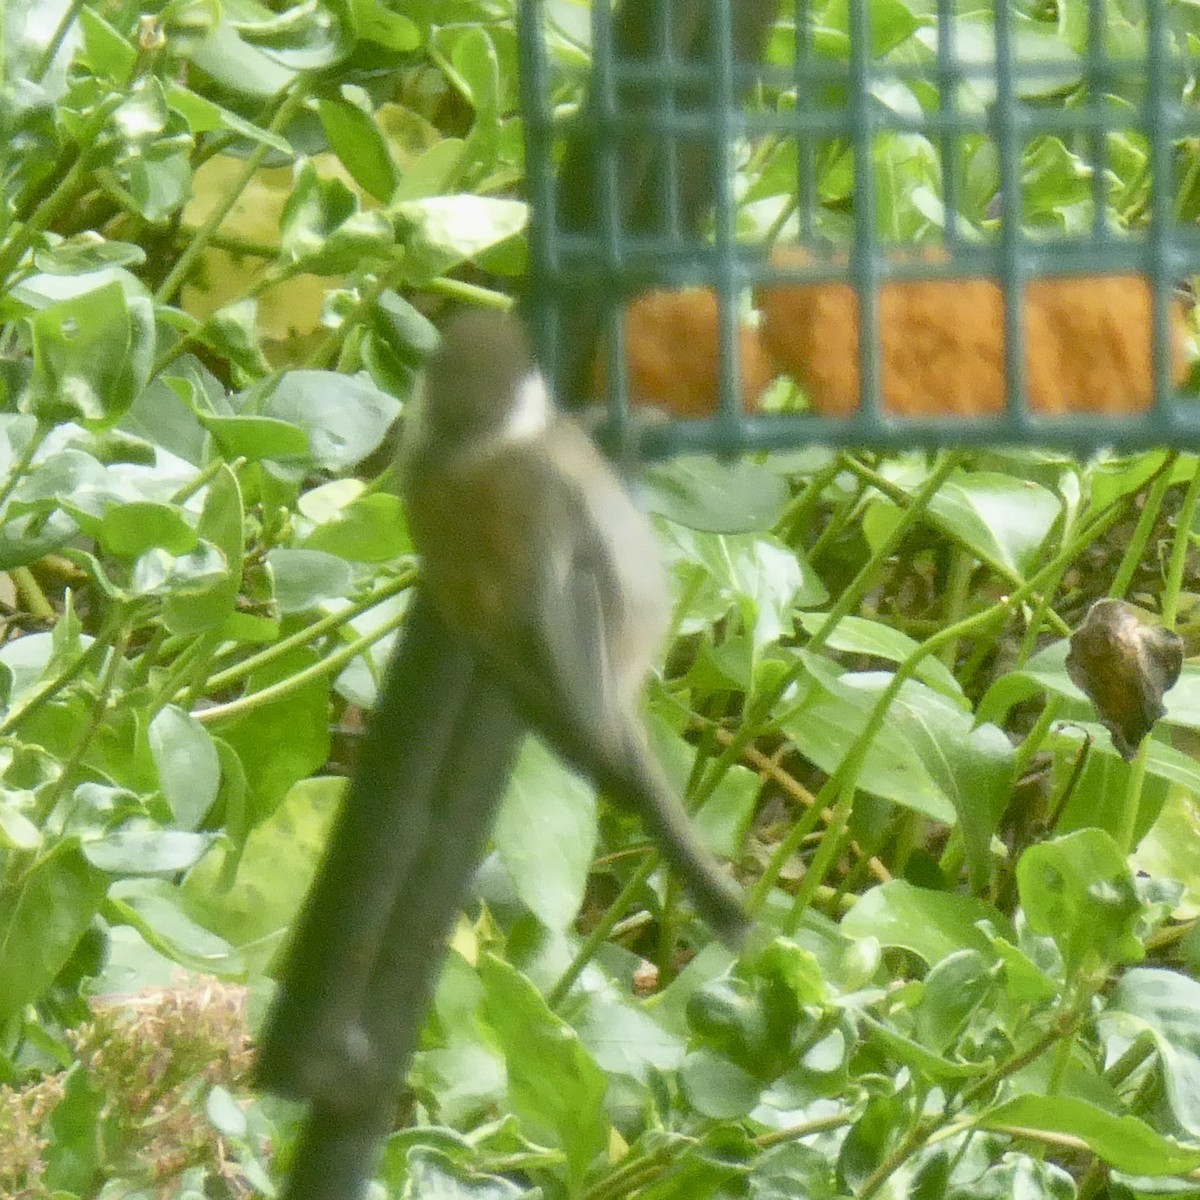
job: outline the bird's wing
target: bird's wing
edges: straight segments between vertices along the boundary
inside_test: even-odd
[[[542,500],[538,511],[528,523],[526,621],[516,644],[501,655],[501,666],[533,724],[577,764],[584,748],[599,755],[623,754],[630,714],[623,711],[611,658],[615,622],[622,620],[621,582],[616,573],[607,532],[599,528],[585,498],[570,476],[550,468],[539,460],[527,468],[544,474],[535,492]]]

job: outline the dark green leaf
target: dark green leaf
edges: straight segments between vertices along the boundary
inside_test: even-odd
[[[57,1194],[68,1193],[85,1194],[92,1189],[100,1164],[101,1139],[97,1133],[104,1114],[106,1098],[102,1090],[94,1085],[87,1070],[81,1062],[68,1074],[62,1096],[50,1116],[51,1137],[49,1141],[44,1183]]]
[[[371,115],[351,100],[340,98],[321,98],[317,104],[318,113],[331,147],[355,180],[363,189],[380,201],[389,200],[397,181],[397,170],[388,147]]]
[[[22,874],[12,873],[0,889],[0,1022],[6,1021],[28,1004],[38,999],[50,985],[88,927],[103,898],[108,883],[104,875],[88,863],[75,838],[64,840]]]

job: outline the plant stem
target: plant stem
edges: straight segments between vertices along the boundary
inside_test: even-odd
[[[1055,559],[998,603],[939,632],[917,647],[897,668],[843,759],[818,794],[814,811],[838,795],[838,806],[835,810],[843,820],[849,820],[850,804],[843,789],[849,789],[851,795],[867,751],[881,729],[892,702],[923,660],[954,639],[985,631],[1005,619],[1027,597],[1037,593],[1046,579],[1059,570],[1062,558],[1073,558],[1115,522],[1123,510],[1115,504],[1083,530]],[[787,860],[812,827],[807,815],[778,846],[751,892],[750,905],[752,911],[762,904]],[[816,870],[818,863],[826,869],[832,864],[835,848],[824,855],[818,855],[805,878],[804,895],[810,897],[825,880]],[[790,918],[794,926],[802,914],[795,904]],[[801,663],[784,678],[804,670]],[[808,828],[799,832],[806,823]]]
[[[1144,561],[1147,542],[1160,513],[1166,492],[1171,484],[1171,468],[1178,457],[1178,452],[1171,452],[1150,485],[1146,500],[1116,574],[1108,591],[1110,597],[1123,598],[1127,593],[1138,566]]]
[[[386,622],[377,629],[356,639],[343,648],[296,674],[251,694],[225,704],[197,711],[192,714],[198,721],[207,724],[242,716],[279,701],[317,680],[339,672],[369,647],[398,628],[405,618],[402,614]]]
[[[40,84],[62,45],[72,25],[85,5],[86,0],[72,0],[64,12],[51,38],[31,70],[30,81]]]
[[[355,617],[411,587],[416,577],[416,569],[410,569],[368,595],[333,614],[329,615],[222,671],[210,676],[204,688],[204,694],[211,695],[222,691],[234,683],[343,626]]]
[[[235,205],[259,168],[270,148],[265,142],[259,142],[248,155],[241,170],[208,217],[198,228],[195,234],[155,294],[155,301],[160,304],[170,303],[177,291],[186,279],[194,264]],[[269,133],[277,134],[288,125],[307,99],[308,92],[303,79],[298,79],[280,104],[268,128]]]
[[[596,926],[587,936],[570,964],[545,997],[550,1009],[557,1009],[566,998],[570,990],[600,946],[607,938],[617,924],[637,893],[646,883],[658,863],[658,855],[649,852],[644,861],[637,867],[624,887],[608,908]]]
[[[27,251],[67,205],[78,197],[80,184],[88,170],[94,146],[105,123],[124,99],[122,94],[111,95],[98,106],[80,137],[72,165],[48,196],[41,199],[25,221],[8,238],[0,251],[0,280],[8,281]]]

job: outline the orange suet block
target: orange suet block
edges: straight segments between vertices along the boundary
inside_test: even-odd
[[[1028,283],[1024,299],[1026,389],[1031,410],[1051,416],[1087,411],[1118,415],[1146,410],[1153,400],[1151,288],[1144,276],[1131,275],[1043,278]],[[878,300],[882,393],[886,412],[903,416],[992,415],[1003,411],[1005,399],[1003,295],[999,283],[988,279],[889,281],[880,287]],[[849,283],[761,285],[755,294],[763,316],[762,339],[775,360],[806,389],[815,408],[824,415],[848,415],[859,405],[858,299]],[[1171,376],[1178,386],[1188,370],[1183,312],[1171,306]],[[775,265],[799,265],[813,261],[806,251],[794,248],[774,252]]]
[[[652,291],[630,302],[625,313],[625,337],[629,395],[633,404],[655,407],[675,417],[710,417],[718,407],[720,391],[719,314],[717,295],[709,288],[690,288],[673,291]],[[741,324],[738,331],[741,398],[744,411],[754,411],[759,396],[777,374],[754,329]],[[597,396],[605,394],[607,377],[603,347],[594,362],[593,383]]]

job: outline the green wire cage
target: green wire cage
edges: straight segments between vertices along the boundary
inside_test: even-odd
[[[652,426],[650,454],[784,449],[809,444],[1033,443],[1086,451],[1102,446],[1188,445],[1200,432],[1189,350],[1193,304],[1186,291],[1200,267],[1200,121],[1194,68],[1200,60],[1200,8],[1177,0],[1054,0],[968,5],[959,0],[794,0],[649,0],[583,5],[524,0],[519,14],[532,258],[526,307],[543,361],[569,407],[604,393],[619,436],[631,420],[630,337],[640,336],[636,315],[622,319],[627,306],[646,293],[700,288],[715,298],[713,411]],[[852,402],[834,414],[814,401],[809,380],[772,385],[761,407],[746,404],[742,328],[764,322],[758,298],[774,287],[825,305],[824,324],[808,329],[828,358],[843,341],[855,365]],[[943,336],[980,361],[991,355],[999,389],[994,405],[972,396],[952,415],[941,415],[939,394],[890,403],[888,371],[903,371],[904,355],[936,359]],[[1113,361],[1141,378],[1139,395],[1098,407],[1089,378],[1109,387],[1113,368],[1089,341],[1105,330],[1141,345],[1142,359],[1117,346]],[[932,301],[944,325],[929,344],[913,348],[892,309],[910,294]],[[580,71],[590,59],[586,99],[574,106],[555,41],[579,46]],[[1065,354],[1094,360],[1078,386],[1059,360],[1039,360],[1038,329]],[[1064,402],[1039,407],[1037,375],[1047,375]],[[684,361],[705,352],[676,331]],[[1038,294],[1054,301],[1033,311]]]

